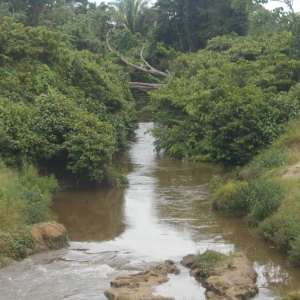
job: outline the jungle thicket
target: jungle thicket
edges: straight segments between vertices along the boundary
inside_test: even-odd
[[[221,1],[158,1],[152,8],[143,0],[118,0],[109,4],[104,3],[97,5],[86,0],[75,1],[69,0],[9,1],[3,0],[0,4],[0,145],[1,158],[6,165],[22,167],[26,163],[31,163],[38,167],[67,176],[71,174],[76,181],[88,181],[119,184],[123,180],[111,166],[113,159],[125,149],[128,137],[132,135],[136,126],[135,103],[132,94],[130,82],[147,83],[162,87],[168,80],[169,70],[165,80],[154,73],[144,72],[144,67],[164,72],[175,58],[184,53],[204,48],[208,40],[214,36],[232,33],[242,35],[246,33],[247,14],[245,5],[234,8],[231,0]],[[137,66],[136,70],[125,64],[127,60]],[[140,51],[143,44],[144,51],[141,61]],[[154,67],[148,67],[150,62]]]
[[[112,162],[126,149],[128,139],[136,129],[135,101],[150,101],[148,106],[156,125],[152,133],[156,137],[155,148],[170,157],[181,159],[214,161],[237,165],[245,164],[263,148],[274,142],[289,120],[298,116],[300,104],[300,88],[298,84],[300,71],[300,23],[298,13],[280,10],[268,11],[258,1],[244,0],[159,0],[151,7],[146,0],[117,0],[109,4],[98,4],[83,0],[1,0],[0,5],[0,152],[3,171],[10,167],[26,170],[30,164],[49,174],[53,172],[63,177],[71,177],[75,183],[91,182],[119,186],[126,182]],[[51,177],[43,199],[43,190],[39,188],[39,198],[34,196],[35,183],[30,186],[30,204],[48,199],[48,194],[55,186]],[[9,208],[8,183],[0,194]],[[27,210],[21,204],[18,211]],[[157,88],[148,95],[145,91]],[[15,199],[27,198],[18,194]]]

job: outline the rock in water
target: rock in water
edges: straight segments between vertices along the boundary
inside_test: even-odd
[[[156,267],[153,267],[146,271],[135,274],[130,275],[126,274],[118,277],[110,283],[113,289],[104,292],[105,296],[110,300],[138,300],[136,299],[170,300],[174,298],[167,298],[160,296],[153,296],[152,294],[153,290],[152,286],[158,285],[168,281],[169,280],[167,274],[179,274],[180,270],[176,267],[172,261],[169,260],[164,263],[160,264]]]
[[[185,256],[181,262],[185,266],[190,268],[190,275],[202,279],[207,290],[206,295],[208,299],[212,298],[218,300],[234,300],[241,299],[246,300],[255,296],[258,292],[258,288],[256,284],[257,273],[255,271],[250,265],[248,260],[244,254],[236,254],[229,256],[226,260],[223,259],[221,264],[216,264],[213,268],[210,264],[208,269],[206,262],[200,262],[197,255],[190,254],[190,255]],[[217,253],[214,251],[208,250],[208,251]]]
[[[68,245],[68,240],[66,228],[61,224],[51,221],[52,222],[48,222],[37,224],[32,226],[31,231],[32,234],[36,241],[37,245],[37,251],[52,250],[59,249]]]

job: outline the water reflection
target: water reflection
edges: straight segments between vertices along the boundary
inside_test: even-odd
[[[102,241],[111,240],[123,233],[125,229],[124,216],[124,190],[84,190],[80,191],[76,191],[60,193],[55,196],[54,200],[54,204],[52,208],[53,212],[57,215],[57,221],[62,223],[67,227],[70,240],[81,241],[88,241],[92,240],[100,242]]]

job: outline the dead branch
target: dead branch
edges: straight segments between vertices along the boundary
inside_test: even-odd
[[[160,71],[152,67],[143,57],[143,51],[145,47],[145,43],[144,45],[143,43],[140,55],[143,62],[145,63],[146,67],[136,65],[130,62],[121,55],[117,53],[118,58],[127,65],[133,68],[142,72],[151,73],[149,74],[161,76],[166,78],[170,77],[170,73],[169,71],[165,72]],[[111,33],[111,31],[110,29],[107,33],[107,45],[110,52],[113,52],[109,42],[109,38]]]

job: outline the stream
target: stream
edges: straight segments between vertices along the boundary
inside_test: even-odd
[[[53,218],[67,227],[71,245],[66,249],[39,253],[5,268],[0,270],[0,299],[106,299],[102,292],[110,288],[110,281],[120,274],[141,271],[168,259],[173,260],[182,272],[178,276],[170,275],[170,281],[155,288],[154,294],[188,300],[205,300],[205,289],[194,278],[189,276],[189,270],[180,265],[181,258],[190,253],[202,252],[209,249],[225,252],[235,251],[245,253],[258,274],[259,294],[253,299],[279,299],[286,292],[300,287],[300,270],[289,266],[284,255],[269,244],[255,237],[243,220],[225,217],[211,210],[209,202],[209,182],[213,175],[222,175],[226,172],[222,166],[206,163],[185,162],[158,157],[154,151],[152,137],[144,132],[153,127],[153,123],[140,123],[134,141],[130,142],[130,148],[123,160],[124,167],[128,173],[129,188],[120,190],[92,189],[59,193],[55,195],[52,210]]]

